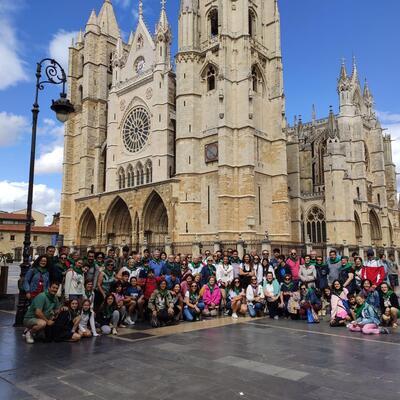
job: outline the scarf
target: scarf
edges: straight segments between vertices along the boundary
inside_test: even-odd
[[[48,268],[44,268],[39,265],[36,267],[35,267],[38,272],[43,275],[44,274],[49,271],[46,269]]]
[[[362,315],[362,313],[365,307],[366,307],[366,303],[365,301],[362,305],[358,305],[355,310],[356,319],[360,318]]]
[[[198,298],[198,294],[195,292],[190,292],[189,297],[190,302],[191,304],[195,304],[196,303]]]
[[[349,271],[352,267],[353,266],[352,263],[348,262],[344,265],[341,265],[339,268],[340,271]]]
[[[72,266],[73,272],[74,270],[77,274],[82,275],[83,275],[83,273],[82,268],[75,267],[77,266],[75,265]]]
[[[335,258],[329,258],[329,261],[333,264],[335,264],[341,261],[341,257],[337,257]]]
[[[213,276],[214,274],[214,268],[212,266],[208,266],[208,270],[209,276]]]
[[[215,286],[216,285],[212,286],[208,283],[207,285],[209,289],[211,294],[213,294],[214,288],[215,290]]]
[[[105,268],[103,272],[110,280],[113,277],[114,273],[114,271],[110,271],[106,268],[106,270]]]
[[[386,293],[381,292],[382,295],[384,299],[389,299],[394,292],[392,290],[388,290],[388,292]]]
[[[167,297],[168,293],[168,289],[164,289],[164,290],[159,289],[159,293],[163,300],[164,299]]]
[[[233,290],[237,297],[241,292],[241,289],[236,287],[235,286]]]
[[[93,291],[89,291],[85,290],[85,295],[87,299],[90,299],[93,294]]]
[[[313,264],[310,262],[303,264],[307,267],[311,266]]]

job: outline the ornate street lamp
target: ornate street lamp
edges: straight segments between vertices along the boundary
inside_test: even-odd
[[[38,99],[40,91],[44,89],[45,84],[62,85],[62,91],[58,100],[52,102],[51,108],[56,114],[57,119],[63,123],[67,121],[69,114],[74,113],[74,107],[67,98],[65,90],[67,81],[67,77],[65,72],[61,65],[54,59],[46,58],[37,63],[36,76],[36,87],[35,98],[32,110],[32,131],[29,178],[27,204],[25,233],[23,246],[23,261],[20,266],[21,270],[20,277],[18,284],[19,290],[19,296],[16,316],[14,325],[18,326],[22,325],[23,319],[27,306],[26,296],[22,286],[25,275],[30,266],[31,226],[32,228],[32,207],[34,178],[35,156],[37,128],[39,109]],[[42,81],[43,68],[44,74]]]

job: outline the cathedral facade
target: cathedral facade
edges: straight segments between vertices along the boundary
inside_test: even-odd
[[[291,127],[286,124],[280,37],[280,18],[277,0],[180,0],[178,47],[174,69],[171,51],[172,35],[163,0],[155,32],[150,32],[145,23],[141,1],[137,27],[126,44],[122,39],[111,1],[105,0],[98,15],[93,11],[85,27],[70,49],[69,76],[69,94],[76,111],[66,124],[60,232],[66,245],[99,248],[128,245],[134,248],[157,247],[178,251],[197,252],[205,245],[238,247],[312,243],[316,246],[354,248],[370,246],[394,248],[399,244],[399,220],[395,169],[392,158],[390,137],[385,136],[374,113],[372,96],[367,86],[362,92],[356,68],[349,77],[343,65],[339,82],[340,110],[338,116],[331,111],[328,118],[305,123],[300,120]]]

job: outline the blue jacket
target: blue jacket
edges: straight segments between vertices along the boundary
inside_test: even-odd
[[[164,266],[165,266],[165,261],[161,260],[162,259],[154,260],[156,259],[151,259],[149,262],[149,264],[150,268],[154,270],[154,273],[156,277],[158,277],[160,276]]]
[[[35,292],[38,288],[39,284],[41,278],[43,282],[43,290],[44,290],[48,289],[49,285],[49,273],[47,270],[46,272],[42,274],[37,268],[31,267],[27,272],[25,276],[23,284],[23,288],[26,293],[30,293]]]
[[[378,325],[380,324],[380,320],[378,315],[374,308],[374,307],[367,303],[366,302],[364,309],[362,310],[361,317],[356,320],[356,322],[363,325],[368,324],[374,324]]]

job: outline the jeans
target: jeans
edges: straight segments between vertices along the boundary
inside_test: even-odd
[[[275,316],[279,315],[279,310],[280,312],[278,305],[279,307],[279,301],[277,300],[272,302],[267,301],[267,306],[269,313],[270,318],[274,318]]]
[[[203,302],[199,302],[197,305],[200,311],[200,313],[197,313],[195,309],[190,308],[187,306],[184,307],[184,312],[183,310],[184,317],[187,321],[192,322],[195,318],[199,316],[203,310],[204,310],[205,306]]]
[[[118,310],[114,310],[114,311],[110,320],[110,324],[111,323],[113,328],[117,328],[119,323],[120,317],[120,313]],[[110,325],[104,325],[102,326],[101,327],[102,333],[107,335],[111,333],[111,329]]]
[[[252,318],[256,317],[258,312],[262,311],[264,306],[262,303],[251,303],[253,304],[248,304],[248,311],[251,318],[252,316]]]

